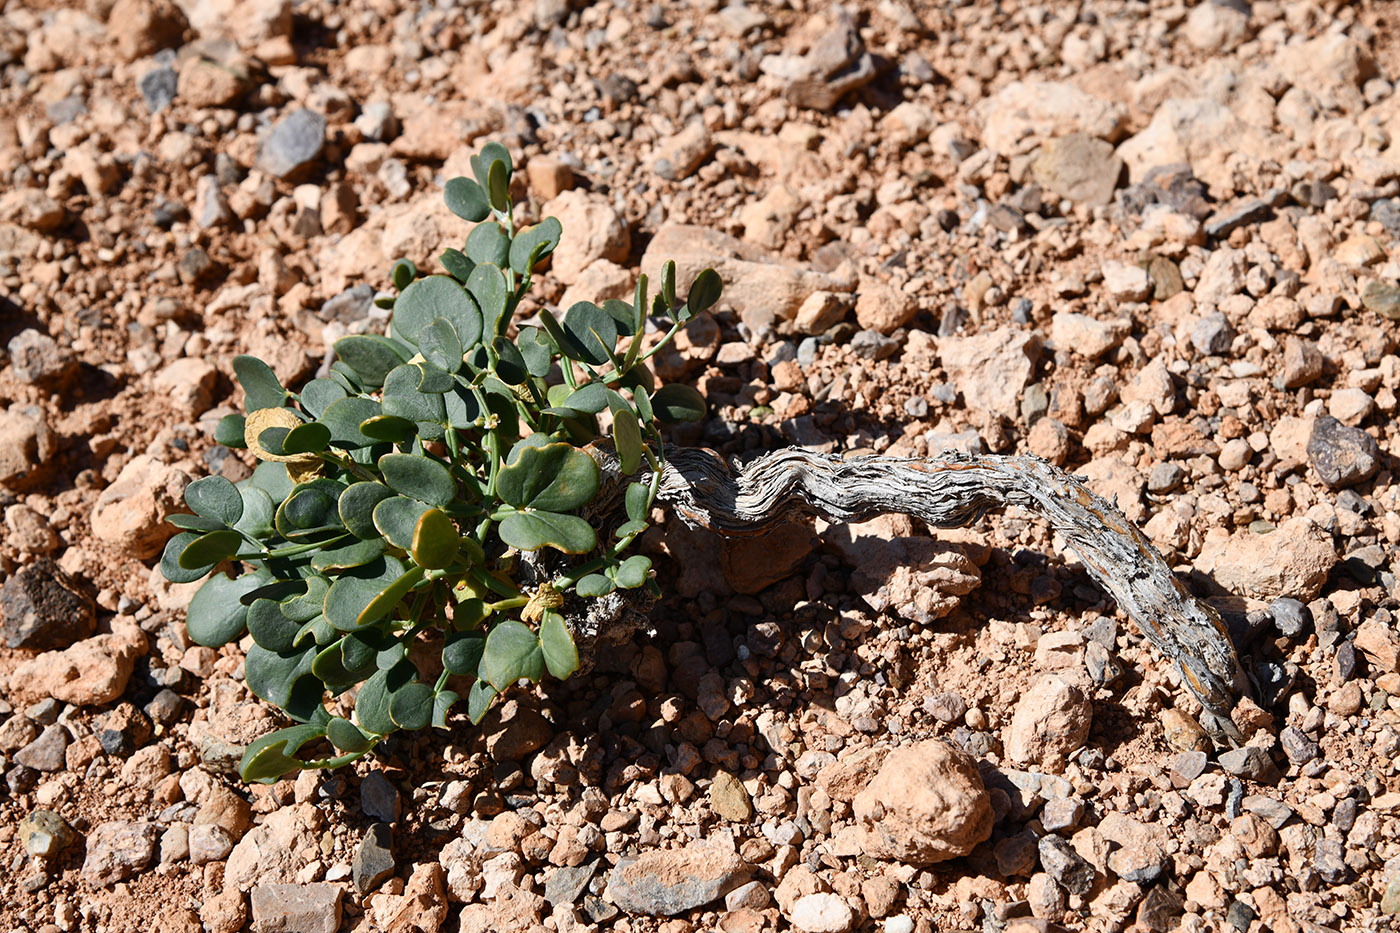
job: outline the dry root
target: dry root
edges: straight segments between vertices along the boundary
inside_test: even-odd
[[[1188,687],[1204,708],[1203,724],[1219,744],[1243,741],[1229,715],[1236,701],[1249,693],[1249,685],[1222,619],[1181,584],[1143,533],[1114,505],[1089,490],[1079,479],[1035,457],[955,454],[929,460],[875,456],[847,459],[794,448],[776,451],[735,468],[709,449],[670,449],[658,499],[691,527],[702,527],[723,535],[752,535],[791,519],[815,515],[831,522],[858,522],[886,513],[910,514],[935,527],[960,527],[972,524],[991,511],[1014,505],[1043,518],[1062,535],[1095,580],[1106,589],[1158,650],[1178,665]],[[595,453],[607,476],[617,476],[617,462],[610,449],[598,444]],[[627,636],[637,627],[636,614],[629,611],[618,617]],[[594,612],[587,627],[594,636],[611,627],[600,623]]]

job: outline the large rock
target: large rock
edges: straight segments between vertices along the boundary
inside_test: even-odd
[[[42,558],[22,568],[7,580],[0,592],[0,629],[9,647],[40,651],[66,648],[78,640],[92,635],[96,625],[95,604],[50,558]]]
[[[1039,340],[1031,333],[1010,327],[1004,327],[989,332],[963,337],[948,337],[939,339],[937,345],[943,367],[969,407],[1000,414],[1015,421],[1018,417],[1020,393],[1030,381],[1040,349]]]
[[[1346,426],[1329,414],[1315,419],[1306,448],[1308,460],[1323,482],[1334,489],[1348,487],[1367,480],[1376,473],[1380,466],[1381,456],[1378,443],[1370,434],[1358,428]]]
[[[342,890],[338,885],[323,883],[308,884],[265,884],[254,887],[251,894],[252,933],[335,933],[340,924]]]
[[[1123,164],[1110,143],[1082,132],[1047,141],[1032,166],[1033,175],[1043,188],[1060,197],[1087,204],[1108,205],[1122,173]]]
[[[936,738],[891,752],[870,784],[854,798],[854,812],[864,837],[866,855],[882,859],[891,859],[922,866],[966,855],[990,836],[994,820],[990,799],[973,757]]]
[[[630,235],[627,224],[618,216],[607,197],[572,188],[542,206],[543,216],[556,216],[563,228],[561,240],[551,258],[551,274],[566,285],[577,282],[588,266],[597,260],[604,259],[619,263],[626,262],[630,249]]]
[[[862,595],[876,612],[890,612],[908,620],[928,624],[949,614],[981,581],[979,569],[963,548],[948,542],[915,534],[912,522],[906,515],[885,515],[866,522],[833,526],[822,534],[822,541],[836,549],[855,570],[849,580],[851,591]]]
[[[1045,139],[1079,133],[1111,141],[1118,137],[1123,119],[1123,108],[1118,104],[1091,95],[1068,82],[1028,82],[1014,81],[974,107],[974,115],[983,121],[982,142],[1003,156],[1028,151]]]
[[[1020,699],[1010,725],[1006,745],[1007,756],[1013,761],[1024,764],[1037,764],[1051,771],[1059,770],[1065,760],[1081,748],[1088,737],[1092,721],[1092,703],[1082,690],[1059,675],[1042,676]]]
[[[1307,602],[1318,595],[1338,557],[1330,535],[1301,515],[1287,521],[1266,535],[1244,530],[1231,534],[1218,527],[1208,532],[1193,566],[1231,592],[1263,599],[1286,596]]]
[[[668,259],[676,262],[677,288],[683,292],[704,268],[714,268],[724,281],[723,302],[732,307],[750,328],[758,330],[791,322],[806,299],[817,290],[850,294],[855,283],[792,266],[748,243],[705,227],[671,224],[661,228],[648,246],[640,267],[653,283],[659,282],[662,266]]]
[[[63,651],[43,653],[19,666],[10,677],[10,694],[22,702],[35,702],[50,697],[79,706],[96,706],[113,702],[122,695],[133,671],[136,659],[147,651],[147,638],[133,622],[119,622],[113,624],[113,632],[98,635],[75,644]]]
[[[119,548],[125,556],[144,560],[157,556],[175,529],[164,521],[168,516],[183,509],[183,493],[191,478],[186,473],[147,455],[134,458],[123,468],[116,481],[100,494],[93,511],[91,525],[96,538]]]
[[[1234,185],[1229,162],[1232,156],[1242,155],[1260,159],[1273,158],[1287,148],[1283,138],[1239,119],[1229,108],[1210,98],[1170,98],[1159,106],[1148,126],[1119,146],[1118,155],[1126,165],[1132,182],[1143,181],[1152,168],[1185,162],[1189,163],[1195,176],[1216,190],[1234,192]]]
[[[180,44],[183,34],[189,25],[182,10],[172,0],[117,0],[108,16],[108,34],[116,48],[120,61],[130,62]]]
[[[55,451],[55,439],[40,408],[32,405],[14,405],[0,413],[0,485],[18,489],[32,485],[47,473],[45,467]]]
[[[258,884],[287,884],[295,882],[299,874],[310,862],[321,858],[319,832],[324,823],[324,817],[319,809],[307,802],[279,809],[269,815],[263,823],[249,831],[235,847],[229,857],[224,876],[225,885],[244,892]]]
[[[163,829],[159,824],[151,822],[125,822],[116,821],[98,824],[88,838],[82,873],[85,879],[97,885],[109,885],[132,877],[148,867],[155,856],[157,842]]]
[[[293,112],[275,124],[262,141],[257,160],[257,167],[267,173],[283,179],[294,176],[319,157],[324,146],[327,122],[324,116],[310,109],[302,108]]]
[[[715,901],[748,880],[749,872],[741,858],[735,853],[716,846],[700,843],[680,849],[648,851],[637,858],[622,858],[609,874],[608,889],[614,903],[628,913],[658,916],[674,916]]]

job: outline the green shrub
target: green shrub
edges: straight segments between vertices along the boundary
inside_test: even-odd
[[[490,143],[471,161],[476,180],[455,177],[444,188],[449,209],[475,225],[461,250],[446,250],[439,260],[450,275],[419,276],[413,262],[399,260],[390,272],[397,294],[375,298],[393,313],[389,336],[355,335],[338,340],[331,372],[294,392],[283,387],[266,363],[246,355],[234,359],[235,373],[246,393],[246,415],[224,417],[215,432],[218,443],[251,449],[260,462],[250,478],[237,484],[216,475],[190,483],[185,499],[192,514],[171,517],[178,528],[160,562],[167,579],[184,584],[209,576],[188,607],[188,634],[200,645],[219,646],[251,634],[245,669],[247,687],[299,723],[253,742],[240,764],[244,780],[269,782],[299,768],[336,767],[364,755],[390,732],[446,725],[450,709],[463,699],[471,722],[479,722],[496,695],[521,679],[566,678],[579,667],[579,656],[562,609],[570,597],[602,597],[619,588],[657,587],[646,556],[625,554],[646,525],[661,477],[664,449],[657,423],[698,420],[706,408],[698,391],[680,384],[656,388],[646,361],[691,318],[715,304],[722,284],[712,269],[698,275],[683,303],[676,295],[675,264],[668,264],[654,299],[643,275],[632,302],[575,303],[560,321],[545,309],[538,325],[510,326],[537,264],[556,248],[563,230],[554,217],[517,232],[508,193],[513,163],[504,147]],[[600,491],[600,469],[582,446],[600,436],[598,416],[606,410],[623,479],[626,520],[616,528],[598,528],[580,513]],[[442,673],[427,680],[413,658],[420,643],[440,651]],[[670,321],[662,340],[643,353],[641,336],[648,315]],[[324,701],[357,687],[351,719],[331,714]],[[526,564],[520,555],[545,549],[560,557]],[[471,682],[463,697],[447,687],[454,674]]]

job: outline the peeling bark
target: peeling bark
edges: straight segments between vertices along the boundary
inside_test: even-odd
[[[736,468],[712,451],[686,448],[669,450],[658,499],[689,525],[728,535],[752,535],[799,516],[818,516],[832,522],[857,522],[890,512],[914,515],[934,527],[960,527],[974,523],[990,511],[1015,505],[1039,516],[1063,536],[1090,573],[1162,654],[1177,664],[1188,687],[1205,709],[1202,723],[1219,744],[1243,741],[1229,716],[1235,701],[1249,693],[1249,685],[1223,621],[1212,608],[1195,598],[1174,575],[1144,534],[1114,505],[1089,490],[1079,479],[1035,457],[955,454],[929,460],[873,456],[848,459],[792,448],[767,454]],[[616,460],[607,449],[599,450],[605,471],[616,475]]]

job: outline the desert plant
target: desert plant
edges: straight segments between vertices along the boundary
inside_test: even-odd
[[[450,710],[463,698],[471,721],[480,721],[495,696],[520,679],[566,678],[579,667],[578,650],[560,609],[571,599],[605,597],[619,589],[656,588],[647,557],[626,552],[647,525],[666,461],[658,424],[702,418],[704,399],[688,385],[656,386],[646,360],[720,297],[720,277],[706,269],[680,300],[671,263],[653,298],[642,275],[632,302],[574,303],[561,320],[541,309],[538,325],[512,326],[536,266],[558,245],[562,227],[554,217],[517,231],[509,195],[512,161],[504,147],[489,143],[471,162],[476,179],[453,178],[444,189],[451,211],[474,224],[462,248],[440,256],[446,275],[420,276],[411,260],[397,261],[390,274],[397,293],[375,299],[393,311],[389,335],[354,335],[337,340],[331,372],[294,392],[284,388],[266,363],[246,355],[232,363],[246,397],[246,414],[224,417],[215,434],[220,444],[249,448],[261,463],[238,485],[215,475],[189,484],[186,513],[170,519],[181,531],[168,542],[160,565],[168,580],[186,583],[209,577],[190,602],[187,625],[194,642],[215,647],[251,634],[244,672],[249,689],[300,723],[253,742],[240,764],[246,780],[271,781],[292,770],[348,764],[396,730],[445,725]],[[600,438],[600,415],[605,415],[626,519],[606,525],[580,515],[600,491],[600,462],[582,447]],[[333,715],[324,701],[356,687],[352,717]],[[440,657],[441,674],[425,676],[417,646],[431,643]],[[642,340],[649,316],[667,327],[658,341]],[[447,686],[453,674],[472,679],[464,698]],[[324,738],[335,754],[297,757]],[[226,561],[244,567],[238,576],[217,569]]]
[[[586,668],[599,647],[629,638],[659,591],[646,556],[625,554],[659,504],[689,524],[729,535],[758,533],[774,523],[815,514],[837,523],[893,512],[914,514],[936,528],[966,525],[999,507],[1016,506],[1045,518],[1158,650],[1176,663],[1207,727],[1220,744],[1241,741],[1229,712],[1250,686],[1220,616],[1186,590],[1142,533],[1116,508],[1069,474],[1035,457],[951,454],[936,458],[840,457],[796,449],[769,452],[739,467],[708,451],[667,447],[657,425],[702,418],[705,400],[684,384],[656,387],[646,360],[721,297],[720,277],[705,269],[679,299],[674,264],[667,264],[655,298],[641,276],[632,302],[575,303],[560,320],[541,309],[538,325],[514,321],[536,265],[558,245],[562,230],[554,218],[517,232],[508,195],[512,166],[506,149],[492,143],[471,161],[476,178],[454,178],[444,187],[448,207],[475,225],[459,249],[439,257],[447,275],[421,276],[405,259],[390,271],[397,294],[375,298],[392,312],[390,334],[343,337],[329,374],[292,393],[255,357],[236,357],[233,366],[246,395],[246,416],[227,416],[215,432],[220,444],[249,448],[261,462],[242,484],[213,476],[193,482],[160,566],[171,581],[192,582],[212,574],[191,600],[187,625],[194,642],[215,647],[251,634],[245,669],[249,689],[299,722],[250,744],[240,767],[245,780],[272,781],[292,770],[348,764],[397,730],[445,725],[463,684],[468,717],[475,723],[507,686]],[[324,701],[357,687],[351,716],[334,715]],[[325,739],[335,754],[307,757],[302,750]],[[659,322],[660,339],[643,338],[648,321]],[[245,568],[237,577],[218,569],[227,561]]]

